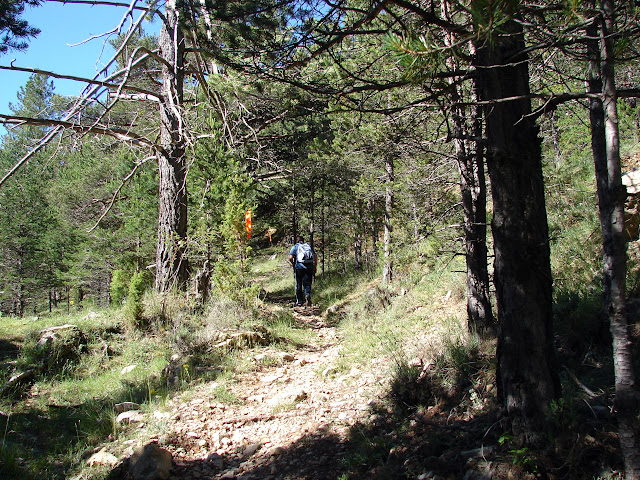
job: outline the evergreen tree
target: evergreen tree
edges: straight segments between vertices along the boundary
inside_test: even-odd
[[[24,11],[26,5],[34,7],[40,5],[40,0],[2,0],[0,3],[0,54],[6,54],[10,49],[21,50],[26,49],[28,45],[26,40],[30,37],[35,37],[40,31],[38,28],[30,26],[27,21],[20,18]]]
[[[47,186],[54,174],[54,165],[44,153],[32,159],[0,192],[0,205],[2,218],[0,222],[2,276],[0,280],[4,286],[3,310],[22,315],[29,304],[35,312],[39,303],[45,303],[49,290],[57,285],[57,274],[62,268],[62,252],[65,246],[65,238],[56,234],[58,224],[46,197]],[[53,98],[53,85],[46,76],[33,75],[17,94],[19,103],[10,107],[16,115],[47,118],[53,115],[50,111]],[[1,157],[2,168],[9,170],[16,158],[21,156],[42,134],[43,127],[27,127],[15,129],[3,138]]]

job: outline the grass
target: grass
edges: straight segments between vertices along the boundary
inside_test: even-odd
[[[110,358],[100,354],[103,340],[96,336],[88,342],[88,350],[77,361],[69,362],[59,371],[40,371],[31,385],[8,396],[0,397],[0,411],[12,413],[0,418],[0,425],[4,432],[2,439],[4,460],[2,469],[8,469],[6,478],[65,478],[66,472],[79,462],[79,457],[84,450],[98,444],[117,433],[114,429],[113,418],[113,404],[123,401],[145,402],[150,396],[150,385],[159,377],[166,362],[159,350],[160,345],[154,345],[150,342],[136,342],[135,346],[121,339],[109,338],[111,348],[120,352]],[[23,325],[20,334],[28,337],[44,327],[72,322],[76,319],[64,317],[54,317]],[[103,328],[109,329],[115,325],[106,323],[100,325],[83,323],[80,316],[78,325],[90,325],[91,331],[96,332]],[[138,364],[137,370],[125,375],[121,373],[122,365]],[[2,380],[6,381],[10,370],[4,369]],[[30,348],[29,343],[25,340],[22,345]],[[10,460],[15,456],[17,461]]]
[[[145,319],[151,330],[141,331],[133,329],[121,310],[64,313],[35,319],[3,318],[0,324],[0,336],[5,361],[0,368],[0,383],[7,381],[16,371],[49,362],[52,355],[61,355],[63,342],[43,352],[37,345],[41,330],[53,326],[73,324],[82,335],[82,343],[72,346],[81,354],[61,360],[55,370],[39,368],[33,383],[0,398],[0,411],[7,413],[0,421],[2,431],[0,476],[17,479],[40,478],[61,479],[75,474],[87,478],[105,478],[98,470],[86,471],[83,466],[86,453],[103,444],[144,435],[142,431],[115,424],[115,404],[126,400],[141,404],[143,411],[162,410],[167,399],[177,393],[188,396],[191,386],[202,381],[214,381],[211,397],[222,404],[239,402],[228,387],[234,372],[249,371],[256,367],[248,355],[232,351],[225,354],[215,354],[208,349],[219,331],[251,328],[255,323],[264,325],[278,341],[272,345],[277,350],[288,351],[308,341],[310,333],[296,325],[289,309],[270,304],[269,309],[261,309],[260,301],[254,306],[242,306],[223,297],[214,298],[201,313],[194,314],[194,309],[181,297],[172,294],[161,296],[146,294],[142,301]],[[293,289],[286,258],[267,251],[267,255],[256,256],[252,270],[266,292],[292,294]],[[357,279],[345,284],[338,276],[327,276],[315,284],[314,301],[327,305],[341,300],[351,294]],[[173,355],[181,365],[180,383],[167,386],[165,372]],[[152,420],[144,431],[160,431],[166,419],[149,415]],[[68,343],[76,340],[71,335]]]
[[[18,479],[106,478],[107,471],[85,468],[87,453],[102,445],[124,444],[125,440],[141,441],[166,429],[168,419],[161,414],[174,396],[187,402],[195,385],[206,384],[212,401],[235,404],[240,402],[229,387],[236,374],[277,364],[279,351],[290,351],[310,341],[312,333],[296,324],[286,299],[293,299],[293,282],[284,256],[271,249],[266,255],[255,255],[251,270],[264,291],[253,305],[242,305],[217,296],[203,310],[196,310],[182,298],[146,295],[143,301],[151,328],[143,332],[130,329],[119,311],[99,311],[30,319],[4,318],[0,325],[0,383],[5,382],[17,370],[39,360],[35,346],[39,331],[52,325],[75,324],[83,332],[86,342],[82,355],[51,372],[39,371],[33,384],[0,398],[0,478]],[[331,376],[373,364],[387,370],[388,396],[372,400],[370,421],[353,426],[342,478],[383,478],[402,474],[414,478],[427,471],[433,458],[446,459],[450,452],[498,441],[504,429],[495,426],[495,344],[484,344],[466,331],[463,268],[458,259],[440,263],[418,259],[413,266],[400,270],[392,287],[382,287],[366,273],[358,272],[344,276],[328,274],[314,284],[314,299],[323,315],[328,307],[337,306],[336,314],[325,318],[335,323],[342,347]],[[583,347],[579,362],[564,358],[577,376],[605,399],[610,393],[611,367],[610,354]],[[259,346],[219,353],[210,349],[220,331],[249,330],[256,324],[267,328],[274,339],[266,351]],[[576,432],[584,421],[581,403],[569,400],[581,391],[568,376],[563,376],[566,396],[552,408],[560,431]],[[559,336],[577,332],[592,308],[588,297],[557,296],[556,313],[562,315]],[[115,424],[115,404],[124,400],[139,403],[150,419],[143,429]],[[532,453],[507,444],[502,453],[505,464],[521,470],[533,464],[544,469],[545,462]],[[459,474],[459,466],[442,461],[436,465],[445,476]],[[167,384],[168,367],[180,370],[178,383]],[[275,406],[284,411],[295,407],[295,401]],[[467,430],[450,430],[455,422],[463,422]],[[598,445],[611,441],[598,437],[594,442]],[[259,362],[254,361],[258,351],[264,355]],[[585,443],[582,430],[576,438]],[[124,367],[136,366],[124,374]]]

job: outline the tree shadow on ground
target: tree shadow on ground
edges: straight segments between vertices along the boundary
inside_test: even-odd
[[[27,398],[27,405],[18,412],[0,413],[0,466],[0,478],[23,479],[39,479],[46,478],[51,480],[68,478],[68,473],[72,467],[72,455],[67,454],[78,450],[87,449],[83,457],[95,452],[91,446],[107,441],[110,435],[114,433],[114,406],[119,403],[128,402],[143,404],[149,400],[150,392],[161,395],[180,386],[169,384],[168,378],[154,376],[133,382],[123,380],[121,388],[116,392],[111,392],[103,398],[89,400],[76,405],[60,405],[52,403],[44,405],[42,401],[32,396],[38,392],[22,392],[17,395]]]
[[[285,448],[273,447],[268,451],[259,445],[238,447],[236,451],[223,457],[213,452],[208,458],[194,461],[175,461],[170,479],[177,480],[197,478],[257,480],[454,479],[476,480],[501,479],[583,479],[609,475],[611,479],[622,467],[614,419],[611,415],[600,415],[578,401],[555,406],[553,427],[548,433],[549,444],[537,450],[516,443],[509,431],[509,424],[497,403],[493,383],[480,379],[480,369],[473,370],[470,374],[446,378],[454,382],[445,386],[437,375],[426,374],[424,369],[400,369],[385,395],[373,402],[361,421],[344,420],[345,425],[327,425],[305,434]],[[112,471],[111,480],[127,478],[126,467]],[[180,446],[182,442],[196,442],[196,439],[172,438],[166,445]]]
[[[267,452],[259,450],[254,455],[248,455],[239,447],[237,453],[224,456],[212,454],[206,459],[184,462],[176,460],[170,478],[174,480],[198,478],[228,478],[262,480],[313,480],[450,478],[462,478],[477,465],[467,461],[473,455],[465,452],[484,446],[494,448],[500,431],[494,410],[465,420],[451,418],[450,413],[436,408],[427,416],[418,413],[408,414],[405,406],[394,405],[393,399],[388,398],[371,406],[363,422],[355,422],[343,432],[330,425],[304,435],[286,448],[276,447]],[[111,480],[123,480],[127,478],[125,467],[112,472]],[[175,447],[188,439],[173,438],[170,443]],[[484,462],[480,470],[488,468]]]
[[[0,362],[9,360],[14,359],[18,356],[19,350],[19,346],[15,343],[12,342],[5,339],[0,339]]]
[[[294,283],[289,287],[285,287],[275,290],[271,292],[267,292],[263,300],[273,304],[280,305],[293,305],[295,302],[295,290]]]

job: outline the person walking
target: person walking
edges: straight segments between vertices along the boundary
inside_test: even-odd
[[[289,261],[294,268],[295,278],[296,306],[303,306],[301,305],[311,306],[311,287],[313,279],[317,269],[317,257],[314,250],[309,244],[305,242],[302,236],[296,237],[296,243],[291,249],[289,255]]]

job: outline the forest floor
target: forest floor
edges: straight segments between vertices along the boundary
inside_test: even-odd
[[[226,478],[257,479],[294,478],[317,479],[336,478],[336,473],[344,469],[350,432],[354,424],[371,417],[370,405],[383,389],[385,368],[374,361],[369,371],[353,370],[339,373],[336,364],[341,346],[336,327],[325,322],[317,308],[295,308],[293,313],[297,326],[313,331],[308,343],[300,346],[291,354],[266,347],[252,353],[253,371],[237,374],[227,386],[231,400],[223,403],[211,400],[216,384],[206,384],[189,393],[189,399],[177,398],[171,402],[168,413],[173,422],[163,438],[157,439],[173,454],[174,466],[170,479],[221,479]]]
[[[250,350],[251,367],[236,374],[225,385],[228,396],[222,402],[217,394],[219,386],[216,382],[203,384],[183,397],[175,397],[167,406],[168,428],[154,440],[172,453],[173,461],[170,480],[204,479],[281,480],[346,480],[367,479],[464,480],[620,478],[609,466],[617,460],[617,441],[609,419],[603,422],[588,418],[582,422],[586,429],[554,439],[548,447],[536,451],[510,443],[507,424],[496,405],[493,381],[476,371],[477,383],[454,385],[449,392],[431,391],[430,407],[417,409],[402,403],[416,401],[414,389],[435,389],[430,383],[412,384],[415,379],[398,377],[393,358],[378,357],[367,363],[345,368],[340,362],[343,347],[340,329],[326,321],[318,308],[294,308],[293,314],[297,327],[312,332],[306,342],[287,352],[269,346]]]
[[[220,395],[221,385],[216,381],[202,384],[168,401],[163,412],[155,414],[167,424],[161,432],[149,438],[171,453],[173,458],[170,480],[205,479],[279,480],[432,479],[443,479],[536,478],[519,465],[514,464],[512,455],[501,455],[497,440],[501,427],[495,413],[470,416],[469,401],[483,402],[468,386],[449,398],[442,398],[426,410],[410,411],[396,405],[391,397],[394,362],[392,358],[378,357],[366,363],[345,368],[340,362],[342,343],[340,328],[328,322],[317,307],[290,307],[297,327],[311,332],[306,342],[286,351],[271,346],[259,347],[243,352],[251,364],[224,381],[224,399]],[[492,397],[495,391],[483,384],[483,397]],[[412,389],[407,384],[400,389]]]
[[[285,306],[292,309],[295,327],[308,332],[304,342],[285,349],[277,345],[255,347],[241,352],[246,364],[225,379],[203,383],[168,400],[163,410],[154,412],[155,422],[164,425],[144,441],[154,441],[172,454],[173,464],[169,480],[203,479],[280,480],[352,480],[361,479],[466,480],[620,478],[609,466],[618,462],[617,442],[609,419],[603,422],[588,419],[579,422],[585,430],[554,439],[547,448],[536,451],[511,444],[507,423],[496,407],[494,380],[482,370],[472,371],[473,382],[456,380],[448,390],[440,389],[427,377],[443,366],[421,365],[423,382],[415,384],[415,377],[399,375],[393,357],[382,355],[368,362],[345,366],[341,328],[327,321],[326,313],[315,307],[308,308]],[[126,458],[140,441],[132,441],[117,457]],[[115,469],[110,479],[128,478]],[[415,408],[420,403],[431,406]]]

